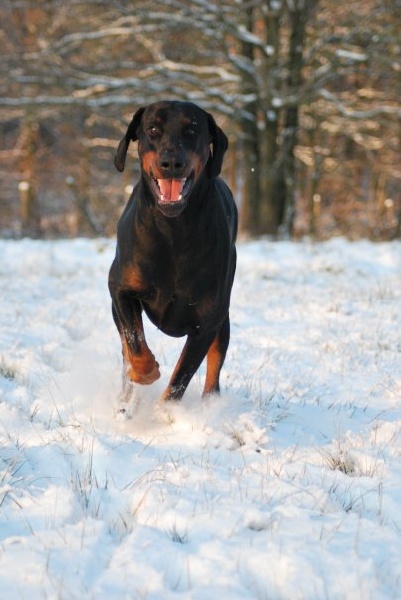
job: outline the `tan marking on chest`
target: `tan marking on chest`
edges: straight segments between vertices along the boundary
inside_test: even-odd
[[[122,277],[123,287],[139,291],[142,291],[146,289],[146,286],[143,280],[142,275],[139,268],[131,265],[128,265],[123,268],[122,273]]]

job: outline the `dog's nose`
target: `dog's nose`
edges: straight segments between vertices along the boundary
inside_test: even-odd
[[[159,166],[162,171],[167,174],[176,174],[180,172],[183,168],[185,164],[183,153],[174,149],[175,150],[164,150],[159,160]]]

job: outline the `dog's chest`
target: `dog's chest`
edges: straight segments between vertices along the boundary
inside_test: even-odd
[[[144,310],[155,325],[167,334],[180,336],[199,331],[203,328],[205,322],[209,320],[209,314],[214,314],[217,297],[216,286],[211,285],[214,278],[206,279],[200,270],[196,268],[192,261],[177,261],[167,269],[167,263],[162,266],[153,264],[152,273],[147,269],[146,279],[148,283],[147,289],[139,295]]]

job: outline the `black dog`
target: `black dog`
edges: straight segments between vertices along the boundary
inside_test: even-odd
[[[119,171],[123,171],[129,142],[139,140],[138,151],[142,167],[141,177],[118,223],[116,256],[110,270],[109,280],[113,317],[121,337],[124,362],[129,380],[141,384],[150,384],[160,377],[159,367],[145,340],[141,312],[145,311],[151,321],[166,334],[175,337],[187,336],[186,343],[163,396],[163,400],[177,400],[182,397],[191,379],[207,354],[207,372],[203,395],[219,392],[219,377],[229,343],[230,330],[229,307],[236,262],[237,209],[229,188],[218,176],[228,144],[226,136],[216,124],[212,116],[192,103],[177,101],[164,101],[142,108],[136,112],[116,152],[115,165]]]

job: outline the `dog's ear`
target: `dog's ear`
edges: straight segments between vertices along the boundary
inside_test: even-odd
[[[224,154],[228,147],[228,139],[220,127],[219,128],[211,114],[208,114],[209,131],[211,135],[212,155],[209,159],[207,166],[209,173],[209,177],[214,178],[220,174],[222,166]]]
[[[114,159],[114,163],[117,170],[121,172],[124,170],[125,166],[126,157],[129,145],[131,140],[135,142],[138,138],[137,132],[144,112],[146,107],[142,107],[135,113],[127,129],[126,133],[120,142],[118,146],[116,154]]]

